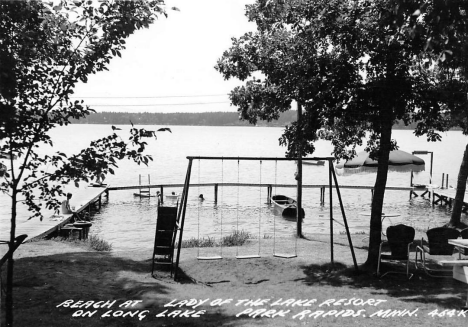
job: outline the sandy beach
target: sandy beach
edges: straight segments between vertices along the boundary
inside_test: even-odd
[[[236,252],[255,252],[256,244],[235,248],[223,248],[223,260],[197,260],[198,249],[182,249],[177,283],[172,279],[168,270],[160,269],[151,277],[151,255],[148,251],[118,252],[97,252],[73,243],[42,240],[23,244],[15,254],[15,326],[326,326],[337,325],[382,326],[395,323],[401,326],[438,325],[461,326],[466,324],[468,313],[460,310],[465,303],[468,286],[450,278],[431,278],[411,267],[414,277],[409,281],[402,275],[393,275],[380,279],[368,274],[355,272],[351,252],[344,235],[335,235],[334,254],[334,267],[330,262],[330,243],[327,235],[315,235],[307,240],[297,240],[297,258],[283,259],[265,253],[258,259],[235,259]],[[357,263],[362,264],[367,257],[365,235],[352,235]],[[291,244],[291,240],[283,240],[274,246],[284,250]],[[435,311],[452,310],[454,315],[433,316]],[[263,251],[273,244],[265,239]]]

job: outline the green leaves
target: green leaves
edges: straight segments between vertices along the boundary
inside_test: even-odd
[[[55,127],[68,125],[71,119],[81,119],[93,112],[83,101],[71,101],[70,97],[78,81],[87,82],[89,75],[105,70],[113,57],[121,56],[126,44],[125,40],[139,28],[148,27],[159,14],[165,14],[162,0],[136,1],[121,1],[103,0],[98,3],[87,0],[64,0],[54,4],[38,1],[0,1],[0,135],[1,149],[8,149],[18,156],[18,168],[4,175],[6,182],[1,184],[1,191],[12,194],[22,192],[34,216],[40,216],[41,206],[35,204],[43,200],[47,207],[59,208],[55,198],[62,195],[60,185],[71,183],[77,185],[113,172],[117,160],[129,158],[138,163],[147,164],[152,158],[144,154],[146,142],[142,142],[137,129],[132,132],[130,144],[126,144],[116,135],[98,140],[78,154],[70,156],[60,152],[52,156],[41,156],[36,152],[39,144],[52,144],[48,132]],[[48,173],[42,168],[46,166],[52,167],[56,170]]]

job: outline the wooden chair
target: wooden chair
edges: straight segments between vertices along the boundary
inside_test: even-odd
[[[442,227],[439,227],[428,230],[426,233],[428,238],[428,244],[424,245],[424,237],[421,241],[421,245],[416,247],[416,251],[415,264],[418,269],[418,252],[420,255],[421,261],[421,265],[426,274],[433,277],[447,277],[448,273],[452,274],[452,269],[438,269],[428,268],[426,262],[426,255],[435,256],[452,256],[454,251],[454,245],[448,244],[448,239],[457,239],[461,233],[457,230],[452,228]],[[436,275],[441,274],[443,275]]]
[[[156,223],[156,227],[154,248],[152,260],[152,274],[153,276],[155,264],[170,266],[172,276],[173,259],[175,239],[177,230],[177,207],[170,207],[158,206],[158,215]]]
[[[402,224],[398,224],[400,225],[389,226],[386,231],[387,231],[387,241],[381,242],[379,249],[379,256],[377,270],[377,277],[383,277],[388,274],[406,274],[407,278],[409,279],[414,275],[409,273],[409,266],[410,256],[409,256],[411,244],[413,243],[415,235],[415,231],[413,227],[407,226]],[[380,265],[382,260],[395,261],[406,261],[406,272],[392,271],[388,271],[381,275],[380,274]],[[388,244],[390,249],[390,254],[385,254],[383,248],[384,244]]]

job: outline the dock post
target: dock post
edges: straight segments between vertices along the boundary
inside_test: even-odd
[[[164,201],[163,202],[164,196],[164,188],[162,184],[160,187],[160,194],[161,192],[160,196],[160,200],[162,204]]]
[[[446,187],[448,190],[448,184],[449,174],[446,174]]]
[[[101,200],[102,196],[100,194],[99,196],[98,204],[99,206],[99,211],[101,210],[102,202],[102,198]]]
[[[441,189],[444,189],[444,185],[445,173],[442,173],[442,178]]]
[[[218,185],[217,182],[214,186],[214,200],[216,204],[218,200]]]

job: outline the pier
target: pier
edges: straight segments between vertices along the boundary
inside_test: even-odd
[[[53,215],[48,217],[44,217],[42,221],[38,218],[34,218],[24,221],[17,220],[16,230],[15,235],[27,234],[28,236],[25,242],[38,238],[44,237],[63,228],[66,224],[70,223],[73,217],[73,214],[61,214]],[[73,195],[70,201],[70,206],[75,208],[75,213],[79,213],[90,212],[92,206],[97,205],[99,209],[102,204],[102,195],[108,192],[107,187],[95,187],[89,186],[84,188],[74,189],[72,193]],[[10,230],[9,229],[3,229],[0,233],[0,240],[8,241],[10,238]]]
[[[267,189],[267,202],[269,203],[273,188],[297,188],[297,184],[282,184],[260,183],[191,183],[189,187],[213,187],[214,199],[216,203],[218,199],[218,192],[219,186],[228,187],[263,187]],[[142,185],[116,186],[108,187],[107,191],[128,190],[151,189],[159,189],[162,199],[164,196],[164,189],[183,188],[185,184],[152,184],[150,185]],[[328,184],[303,184],[302,189],[311,189],[315,188],[320,189],[320,202],[323,206],[325,202],[325,189],[330,187]],[[411,191],[427,191],[430,189],[417,187],[386,186],[386,190]],[[339,189],[355,189],[370,190],[372,195],[374,191],[374,185],[340,185]]]
[[[452,206],[452,204],[455,198],[456,194],[456,189],[452,188],[448,188],[444,189],[434,189],[432,193],[432,204],[433,206],[437,204],[441,205],[445,205]],[[465,192],[464,201],[462,205],[462,212],[467,214],[468,210],[468,202],[466,202],[468,198],[468,192]]]
[[[75,207],[75,213],[91,212],[91,208],[95,205],[100,208],[102,204],[102,195],[109,197],[109,192],[123,190],[158,189],[161,193],[161,197],[164,198],[164,190],[183,188],[185,184],[156,184],[138,185],[95,187],[89,186],[82,189],[74,189],[72,198],[70,202],[71,207]],[[16,235],[27,234],[28,236],[27,241],[46,236],[61,229],[72,221],[73,214],[59,214],[46,217],[41,221],[37,218],[17,223]],[[297,188],[296,184],[247,183],[246,183],[192,183],[189,187],[213,187],[214,201],[218,202],[218,191],[219,187],[262,187],[266,189],[267,200],[268,204],[274,188]],[[456,189],[437,189],[416,187],[392,186],[386,186],[387,191],[432,192],[432,205],[451,205],[455,197]],[[301,188],[308,189],[320,189],[320,204],[325,205],[325,191],[329,188],[329,184],[303,184]],[[374,191],[374,185],[339,185],[340,189],[351,189],[370,190],[372,196]],[[0,240],[9,240],[9,230],[4,230],[0,232]],[[468,213],[468,203],[464,202],[462,211]],[[465,199],[468,199],[468,191],[465,195]]]

